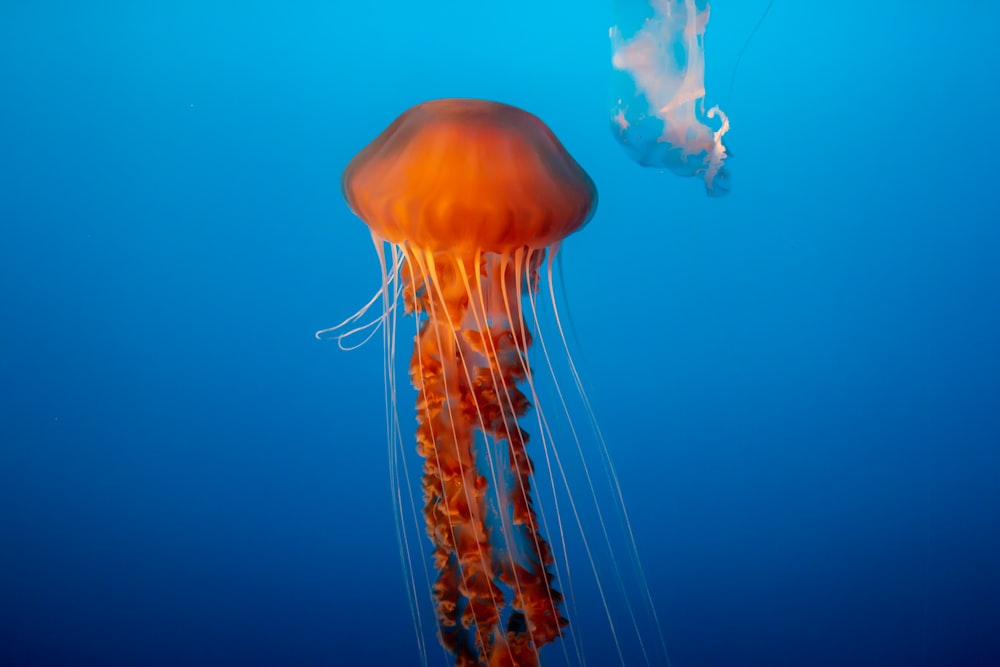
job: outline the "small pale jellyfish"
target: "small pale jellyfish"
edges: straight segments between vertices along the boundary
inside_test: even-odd
[[[710,13],[707,0],[616,0],[616,24],[610,31],[613,70],[611,119],[613,132],[630,157],[640,165],[668,169],[681,176],[701,176],[709,195],[718,196],[729,192],[729,179],[725,163],[729,154],[721,139],[729,129],[729,120],[717,105],[705,110],[705,73],[704,36]]]

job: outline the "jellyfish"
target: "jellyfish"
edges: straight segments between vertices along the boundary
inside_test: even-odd
[[[593,181],[543,122],[524,110],[494,102],[465,99],[427,101],[405,112],[350,161],[342,177],[342,190],[351,210],[369,227],[380,263],[381,285],[375,296],[353,316],[316,336],[338,340],[342,348],[354,349],[382,330],[391,485],[402,566],[409,579],[407,593],[423,666],[428,664],[420,588],[427,588],[439,641],[458,666],[536,667],[544,646],[559,645],[567,663],[585,664],[583,644],[613,647],[619,665],[669,665],[664,637],[640,561],[617,474],[567,343],[553,290],[553,259],[565,238],[589,223],[598,199]],[[408,446],[399,414],[396,351],[399,309],[414,317],[414,343],[407,370],[416,401],[416,450],[422,471],[419,490],[410,482]],[[549,298],[556,342],[542,334],[543,290]],[[429,538],[433,576],[419,550],[413,529]],[[574,426],[574,407],[588,415],[590,430]],[[531,359],[548,371],[548,383],[537,382]],[[587,483],[583,494],[573,492],[572,471]],[[572,575],[569,561],[580,563],[592,579]],[[362,324],[367,310],[380,301],[382,314]],[[555,398],[565,421],[544,407]],[[568,376],[576,392],[563,389],[558,376]],[[615,663],[606,652],[590,664]],[[599,614],[579,614],[579,600]],[[540,469],[528,453],[529,434]]]
[[[351,210],[367,224],[382,261],[384,311],[392,311],[397,293],[418,323],[408,374],[416,391],[416,446],[423,459],[423,516],[438,573],[432,587],[439,639],[458,665],[538,665],[540,648],[558,638],[567,624],[552,569],[553,553],[541,530],[532,495],[533,464],[526,448],[528,433],[519,423],[531,406],[519,384],[531,381],[527,353],[532,341],[522,303],[526,292],[537,288],[540,268],[565,237],[585,225],[594,211],[597,196],[594,183],[543,122],[526,111],[500,103],[468,99],[441,99],[420,104],[406,111],[350,161],[343,174],[342,189]]]
[[[726,164],[728,154],[722,139],[729,129],[728,117],[717,105],[705,110],[705,70],[704,37],[710,13],[709,2],[701,0],[616,0],[616,25],[610,29],[613,55],[611,126],[615,136],[631,159],[643,166],[668,169],[682,177],[701,176],[709,196],[721,196],[729,191],[729,176]]]

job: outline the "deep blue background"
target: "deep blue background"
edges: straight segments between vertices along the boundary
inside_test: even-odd
[[[723,200],[707,199],[699,182],[639,168],[629,162],[608,129],[611,2],[120,2],[3,1],[0,16],[0,665],[405,665],[418,661],[393,531],[384,437],[380,346],[347,354],[312,336],[361,306],[377,285],[377,268],[366,230],[339,198],[339,173],[351,156],[407,106],[438,96],[487,97],[524,107],[545,119],[598,184],[602,203],[591,225],[565,244],[565,279],[595,408],[613,448],[674,665],[1000,665],[1000,207],[997,203],[998,10],[982,2],[804,3],[778,0],[740,65],[732,100],[725,99],[737,53],[767,3],[717,1],[708,32],[708,103],[720,102],[732,118],[733,193]]]

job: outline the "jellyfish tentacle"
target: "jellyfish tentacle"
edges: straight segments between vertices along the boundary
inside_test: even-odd
[[[553,560],[551,550],[538,529],[538,518],[533,506],[530,481],[534,468],[526,449],[528,434],[518,424],[531,405],[517,385],[526,376],[521,363],[521,352],[531,344],[531,338],[526,328],[515,329],[511,322],[523,322],[519,301],[513,305],[507,297],[512,287],[520,285],[527,271],[533,271],[535,267],[525,268],[525,248],[515,252],[515,264],[494,257],[487,265],[487,281],[498,293],[491,314],[491,349],[484,351],[498,381],[500,390],[480,396],[481,403],[492,402],[498,418],[487,426],[493,438],[507,443],[507,452],[513,477],[506,499],[511,508],[516,544],[508,545],[511,550],[527,551],[517,563],[500,571],[500,579],[512,587],[517,583],[518,590],[511,605],[515,611],[508,624],[508,634],[513,651],[528,650],[534,651],[557,638],[567,623],[559,611],[561,596],[551,584],[554,578],[550,570]],[[512,316],[507,313],[512,305],[516,311]]]
[[[475,339],[469,320],[469,302],[462,294],[467,291],[464,265],[465,259],[447,254],[442,255],[443,265],[435,260],[436,253],[425,251],[424,255],[433,292],[430,306],[438,310],[438,318],[443,312],[446,327],[453,337],[456,364],[461,370],[458,379],[463,381],[455,402],[464,425],[473,435],[477,424],[481,433],[486,433],[482,407],[475,399],[475,378],[478,373],[477,354],[469,343]],[[467,627],[473,623],[477,626],[477,644],[480,650],[480,658],[484,663],[493,651],[500,621],[501,611],[505,606],[504,595],[494,581],[494,564],[497,557],[486,521],[489,514],[489,479],[476,473],[474,444],[475,440],[473,436],[466,451],[471,464],[465,470],[475,478],[471,486],[467,480],[462,488],[466,495],[466,500],[474,510],[476,524],[483,537],[474,554],[478,557],[476,573],[468,581],[478,585],[462,591],[467,601],[462,623]],[[470,497],[469,488],[475,489]],[[488,452],[488,442],[483,446]]]
[[[418,507],[406,462],[405,449],[399,418],[396,381],[396,359],[397,317],[404,279],[402,272],[404,254],[400,246],[386,241],[373,232],[372,236],[379,262],[382,286],[383,310],[387,315],[382,333],[386,424],[390,486],[395,513],[395,527],[400,549],[400,560],[408,582],[407,595],[422,667],[428,666],[427,648],[423,633],[424,621],[419,602],[418,586],[410,534],[411,526],[419,526]],[[425,579],[430,582],[430,576],[425,559],[418,559]],[[404,507],[410,509],[411,517],[407,517]],[[392,305],[388,304],[392,293]],[[419,325],[414,318],[414,325]],[[404,496],[409,502],[404,503]]]
[[[398,278],[402,257],[394,253],[392,267],[387,269],[382,249],[383,240],[373,232],[373,239],[382,269],[382,283],[367,303],[337,325],[317,331],[314,335],[317,340],[335,340],[341,350],[350,351],[363,347],[395,314],[395,308],[400,296]],[[373,319],[362,324],[357,324],[377,302],[382,304],[381,313]],[[367,332],[359,342],[348,343],[355,335]]]
[[[497,443],[505,446],[513,478],[506,491],[497,490],[502,531],[508,548],[506,558],[499,563],[497,577],[514,591],[505,637],[498,637],[489,665],[539,665],[539,648],[554,639],[565,622],[558,614],[559,594],[551,590],[552,575],[545,566],[538,568],[538,563],[552,563],[548,545],[541,538],[533,511],[525,511],[531,507],[529,476],[534,469],[524,450],[528,435],[517,423],[531,406],[516,384],[525,377],[522,353],[530,343],[530,335],[522,328],[519,333],[512,325],[507,283],[521,283],[523,276],[521,265],[491,254],[483,256],[478,253],[473,265],[477,279],[476,295],[472,294],[471,284],[466,285],[467,297],[473,308],[473,323],[479,331],[467,337],[475,349],[478,366],[474,372],[475,402],[481,407],[483,433]],[[546,609],[555,610],[556,625],[543,621]],[[482,293],[483,280],[490,286],[489,299]]]
[[[487,304],[482,289],[482,279],[485,275],[490,282],[495,280],[497,257],[477,251],[472,261],[472,269],[476,279],[475,292],[463,262],[458,260],[457,265],[466,289],[474,331],[467,332],[467,338],[481,362],[475,369],[475,379],[470,378],[470,383],[477,391],[474,402],[480,417],[480,428],[487,440],[492,439],[498,446],[513,439],[513,433],[521,433],[516,421],[508,419],[501,410],[501,395],[512,412],[516,411],[497,359],[497,337],[511,337],[510,327],[496,326],[496,315]],[[515,533],[512,514],[506,510],[510,504],[503,490],[503,479],[493,472],[494,496],[497,502],[501,534],[509,547],[503,554],[501,549],[493,548],[498,572],[510,572],[510,577],[500,580],[512,589],[517,600],[523,598],[524,594],[518,575],[515,558]],[[498,633],[489,665],[530,664],[522,657],[518,663],[514,653],[514,645],[502,634]],[[540,644],[534,642],[529,629],[528,646],[533,653],[531,665],[540,663],[538,651]],[[491,472],[497,468],[493,453],[485,446],[486,456]],[[494,294],[490,302],[495,303],[499,300]],[[497,289],[497,285],[491,282],[492,288]],[[501,266],[507,263],[501,258]],[[487,400],[487,396],[498,400]]]
[[[432,253],[428,252],[422,257],[414,256],[423,277],[424,287],[412,289],[414,311],[426,309],[428,316],[421,328],[415,348],[417,363],[410,366],[423,376],[414,378],[414,385],[419,387],[418,402],[424,409],[425,418],[418,421],[420,452],[425,458],[425,516],[429,534],[440,550],[435,556],[442,573],[434,587],[443,641],[455,655],[471,652],[465,630],[472,630],[478,659],[484,663],[491,652],[502,608],[506,607],[503,593],[494,581],[489,529],[485,523],[488,511],[486,478],[476,472],[474,447],[476,419],[473,393],[468,380],[468,352],[464,351],[460,324],[463,306],[454,286],[456,273],[452,267],[435,263]],[[430,366],[424,365],[423,359],[433,360]]]
[[[556,487],[555,468],[562,470],[554,437],[536,387],[532,369],[528,361],[529,328],[524,313],[525,296],[534,313],[535,296],[541,286],[540,271],[546,264],[551,273],[552,259],[560,244],[555,243],[545,247],[528,250],[525,258],[515,254],[514,261],[519,268],[522,259],[528,268],[524,271],[525,279],[515,282],[513,294],[506,290],[502,294],[505,312],[509,321],[513,322],[520,333],[520,338],[515,339],[518,359],[523,375],[523,382],[530,393],[530,401],[534,404],[540,444],[544,459],[563,558],[563,571],[559,572],[558,564],[552,563],[559,577],[565,577],[566,585],[572,599],[573,580],[568,551],[561,505]],[[584,664],[583,649],[578,635],[572,635],[577,664]],[[542,525],[547,534],[552,535],[543,509],[540,513]],[[563,649],[567,663],[573,663],[564,644]],[[541,341],[541,329],[536,316],[534,323]],[[574,516],[577,509],[573,505]],[[569,498],[572,505],[572,494]]]
[[[439,363],[430,350],[426,358],[423,352],[427,345],[424,341],[428,334],[426,322],[419,329],[411,366],[411,378],[418,391],[417,408],[417,450],[425,460],[422,487],[425,505],[424,514],[428,534],[435,548],[433,554],[438,576],[432,587],[438,621],[440,642],[452,653],[456,655],[456,664],[468,651],[468,647],[457,621],[459,602],[459,575],[453,545],[454,530],[442,473],[442,465],[436,445],[435,425],[442,406],[440,384]],[[415,299],[407,304],[408,309],[419,311],[415,289],[408,293]],[[408,263],[408,268],[412,271],[412,263]],[[438,519],[443,514],[443,522]]]

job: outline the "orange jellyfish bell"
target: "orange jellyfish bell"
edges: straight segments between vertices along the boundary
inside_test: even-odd
[[[521,247],[537,249],[557,243],[583,225],[591,217],[597,197],[594,184],[541,119],[521,109],[501,103],[469,99],[441,99],[420,104],[403,113],[347,165],[342,178],[343,193],[353,211],[381,238],[394,244],[408,243],[425,250],[468,256],[476,252],[510,253]]]
[[[419,323],[409,374],[417,393],[417,448],[423,459],[423,514],[438,575],[432,587],[441,643],[455,658],[455,665],[539,665],[539,648],[559,637],[567,623],[560,610],[562,597],[554,585],[552,552],[541,532],[530,489],[533,466],[526,449],[528,435],[518,422],[531,407],[518,383],[533,389],[527,351],[531,343],[521,299],[537,290],[540,268],[549,250],[588,221],[597,202],[595,185],[541,119],[506,104],[470,99],[445,99],[424,103],[406,111],[350,162],[343,175],[342,190],[352,210],[370,227],[381,257],[384,242],[389,244],[392,259],[383,269],[389,401],[395,404],[391,364],[395,323],[388,320],[398,292]],[[389,418],[390,438],[399,425],[394,415]]]

